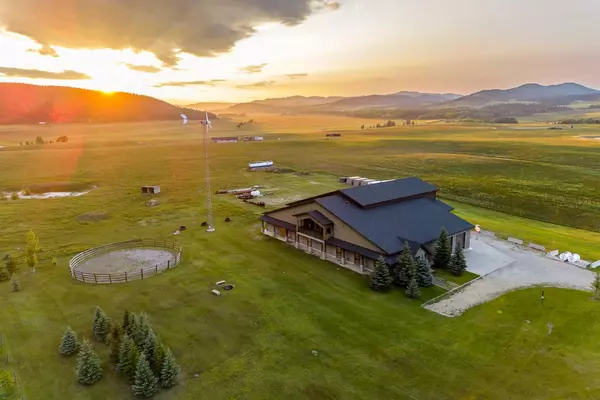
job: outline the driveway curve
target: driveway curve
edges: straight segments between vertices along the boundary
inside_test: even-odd
[[[482,237],[478,240],[472,240],[473,248],[468,256],[469,270],[475,272],[483,269],[477,263],[486,262],[493,266],[502,265],[449,296],[424,307],[430,310],[443,315],[451,317],[461,315],[465,310],[496,298],[507,292],[528,287],[537,286],[556,287],[583,290],[589,290],[594,276],[593,272],[565,263],[548,258],[545,254],[513,245],[505,241],[487,237]],[[486,255],[489,259],[483,258],[482,254]],[[483,270],[489,269],[484,266]]]

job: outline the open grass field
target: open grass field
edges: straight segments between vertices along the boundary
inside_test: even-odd
[[[39,235],[42,248],[60,255],[56,269],[45,260],[34,275],[21,265],[21,292],[11,293],[8,283],[0,283],[0,334],[11,363],[0,362],[0,366],[16,372],[24,398],[131,399],[130,390],[110,367],[105,346],[97,344],[105,365],[105,377],[91,389],[77,385],[74,375],[75,360],[59,358],[57,347],[62,333],[69,324],[82,336],[90,336],[93,308],[99,304],[112,318],[120,318],[124,309],[148,312],[164,342],[172,349],[184,371],[181,385],[157,398],[273,399],[385,399],[595,399],[600,397],[599,368],[600,349],[593,338],[600,335],[600,304],[589,300],[589,293],[547,289],[543,306],[537,289],[513,292],[451,320],[425,310],[398,291],[380,295],[369,290],[364,278],[259,235],[257,217],[263,210],[227,196],[214,196],[217,232],[209,236],[200,226],[204,210],[201,134],[199,125],[182,126],[176,123],[141,123],[136,125],[0,126],[0,189],[13,190],[35,185],[70,182],[82,187],[99,186],[86,195],[66,199],[0,201],[0,256],[23,253],[26,232],[32,229]],[[545,244],[564,243],[587,258],[599,258],[598,183],[599,143],[572,137],[600,132],[598,128],[580,127],[572,131],[516,130],[509,127],[439,124],[393,129],[360,131],[363,121],[337,118],[306,121],[265,117],[253,126],[238,130],[232,122],[216,121],[213,136],[262,133],[266,142],[211,145],[214,190],[262,184],[273,195],[264,198],[273,208],[284,202],[338,188],[336,175],[363,175],[377,179],[418,175],[439,185],[461,216],[492,230]],[[67,265],[71,254],[92,246],[142,237],[177,239],[184,247],[184,261],[176,269],[153,278],[124,285],[92,286],[71,281]],[[268,159],[305,174],[246,172],[247,162]],[[149,208],[138,187],[147,184],[161,185],[160,206]],[[22,147],[18,144],[39,135],[49,139],[69,135],[69,144]],[[209,292],[221,278],[236,284],[235,289],[217,298]],[[333,129],[343,132],[342,140],[324,140],[324,132]],[[425,289],[421,302],[440,294],[439,288]],[[172,232],[182,224],[189,228],[183,235],[173,237]],[[553,322],[554,332],[548,337],[547,323]]]

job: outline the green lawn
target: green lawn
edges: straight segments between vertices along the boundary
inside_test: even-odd
[[[75,383],[74,360],[58,356],[59,339],[69,324],[81,336],[90,336],[93,309],[97,304],[116,320],[125,309],[148,312],[163,340],[172,349],[184,371],[180,386],[157,397],[164,399],[473,399],[600,399],[599,367],[600,351],[594,338],[600,335],[600,304],[589,300],[589,293],[546,289],[546,303],[538,304],[538,290],[517,291],[466,312],[452,320],[422,309],[419,303],[442,293],[437,287],[424,290],[421,301],[409,301],[398,289],[386,294],[372,293],[363,277],[259,235],[257,217],[264,210],[225,196],[214,196],[217,232],[209,235],[200,227],[204,213],[202,150],[199,132],[176,123],[0,127],[0,178],[0,190],[61,182],[99,185],[91,193],[71,199],[0,201],[0,256],[22,254],[27,230],[38,232],[43,249],[60,255],[56,269],[45,260],[33,276],[23,265],[19,277],[23,290],[12,294],[9,283],[0,283],[0,332],[10,363],[0,365],[16,373],[22,393],[29,399],[131,399],[130,389],[109,367],[105,346],[96,345],[104,360],[105,376],[96,386],[85,388]],[[358,174],[379,178],[418,174],[441,185],[443,197],[458,200],[456,213],[491,230],[545,244],[570,239],[568,249],[591,258],[600,241],[595,233],[541,223],[468,205],[475,204],[525,215],[558,222],[577,213],[579,203],[586,203],[574,225],[585,218],[587,225],[598,224],[594,164],[599,163],[597,149],[587,142],[564,150],[571,139],[543,136],[551,133],[495,131],[487,127],[446,125],[345,133],[341,141],[325,141],[320,127],[328,121],[316,120],[309,126],[289,132],[280,118],[268,126],[256,126],[253,131],[239,130],[225,122],[215,122],[215,130],[224,136],[265,130],[266,142],[211,146],[214,190],[263,184],[272,208],[290,200],[338,188],[335,175]],[[184,260],[178,268],[157,277],[124,285],[93,286],[71,281],[67,264],[72,253],[92,246],[140,237],[177,239],[184,246]],[[246,172],[247,162],[267,159],[302,173],[271,174]],[[22,148],[17,143],[40,136],[51,137],[67,134],[69,144]],[[138,187],[148,184],[162,185],[159,207],[147,208]],[[209,292],[221,278],[236,284],[235,289],[217,298]],[[171,234],[181,224],[189,229],[176,238]],[[556,183],[567,175],[570,183],[556,190]],[[332,125],[342,128],[355,122],[335,120]],[[547,335],[547,322],[553,322],[554,333]],[[102,214],[104,218],[85,218]]]
[[[440,269],[436,269],[434,272],[435,276],[448,281],[461,285],[466,283],[478,277],[479,275],[472,273],[468,271],[464,271],[461,276],[457,276],[453,274],[446,270]]]

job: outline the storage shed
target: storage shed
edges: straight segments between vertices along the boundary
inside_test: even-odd
[[[144,194],[156,194],[160,193],[160,186],[142,186],[141,189],[141,193]]]

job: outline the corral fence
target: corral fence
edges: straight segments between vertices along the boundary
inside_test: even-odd
[[[71,277],[76,280],[87,283],[100,284],[125,283],[131,281],[145,279],[159,274],[175,267],[180,263],[183,253],[183,249],[178,243],[168,240],[139,239],[129,241],[109,244],[87,250],[78,254],[71,259],[69,263]],[[92,259],[101,255],[116,251],[122,250],[137,249],[158,249],[167,250],[172,253],[172,257],[165,262],[157,263],[151,267],[141,268],[135,271],[129,272],[102,273],[84,272],[77,268]]]

